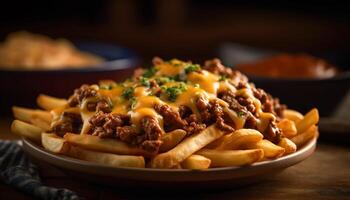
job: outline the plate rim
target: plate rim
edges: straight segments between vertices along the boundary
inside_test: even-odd
[[[316,148],[317,140],[317,136],[316,136],[310,140],[297,151],[293,153],[274,160],[264,161],[247,166],[239,167],[228,167],[212,168],[204,170],[178,169],[161,169],[143,168],[121,167],[114,167],[77,159],[62,155],[55,154],[48,151],[36,144],[25,138],[23,138],[23,148],[25,152],[41,161],[62,169],[67,170],[76,171],[99,176],[110,176],[134,180],[154,180],[162,182],[171,180],[172,181],[204,181],[213,180],[238,179],[258,174],[262,175],[277,172],[294,165],[304,160],[312,155]]]

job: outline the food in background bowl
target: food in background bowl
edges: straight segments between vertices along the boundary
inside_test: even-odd
[[[308,55],[304,54],[293,55],[291,54],[281,54],[275,56],[269,57],[250,63],[245,63],[237,64],[237,69],[245,73],[258,76],[280,78],[329,78],[334,76],[338,73],[338,69],[325,61],[325,60]]]
[[[154,67],[146,70],[139,70],[134,77],[123,82],[104,81],[94,85],[84,85],[74,91],[68,100],[55,98],[43,95],[39,96],[37,101],[42,110],[35,110],[17,107],[12,108],[16,119],[12,125],[12,131],[41,144],[49,151],[88,161],[117,167],[206,169],[217,167],[246,166],[264,160],[271,160],[293,153],[304,144],[317,136],[318,111],[314,108],[304,116],[296,111],[288,110],[269,94],[249,83],[247,77],[239,72],[223,66],[218,59],[207,61],[203,68],[199,65],[174,59],[166,62],[156,57],[154,61]]]
[[[51,69],[74,68],[92,66],[96,66],[104,61],[104,59],[96,55],[78,50],[72,43],[65,39],[57,39],[55,40],[43,35],[29,33],[24,31],[10,34],[2,44],[0,44],[0,67],[4,69],[25,69],[29,70],[42,69]]]

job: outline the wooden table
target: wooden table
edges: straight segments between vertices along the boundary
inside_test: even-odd
[[[181,199],[185,198],[192,199],[196,198],[205,199],[268,199],[272,200],[277,199],[343,199],[341,200],[350,199],[350,148],[343,146],[337,146],[333,144],[319,143],[318,147],[314,155],[310,158],[298,164],[287,169],[283,172],[266,180],[261,183],[245,187],[235,189],[220,191],[204,191],[182,192],[175,189],[170,192],[157,191],[157,188],[151,191],[131,190],[111,188],[75,180],[67,176],[55,168],[48,166],[40,170],[42,181],[49,186],[67,188],[75,191],[78,195],[87,199],[138,199],[147,197],[154,199]],[[0,182],[0,199],[32,199],[32,198]],[[16,136],[9,134],[8,129],[9,125],[7,120],[0,120],[0,139],[16,139]]]

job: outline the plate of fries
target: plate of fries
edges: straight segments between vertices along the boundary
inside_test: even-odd
[[[305,159],[314,152],[318,135],[318,109],[312,109],[304,115],[294,110],[283,108],[278,101],[249,83],[244,75],[226,69],[226,78],[217,70],[213,70],[210,66],[222,67],[220,62],[216,60],[203,67],[179,60],[163,61],[155,58],[154,67],[136,75],[132,79],[118,84],[112,81],[104,81],[96,85],[84,85],[75,91],[69,99],[61,99],[45,95],[38,95],[37,102],[41,109],[32,109],[15,106],[13,110],[15,119],[11,126],[12,132],[23,136],[23,150],[37,161],[48,163],[76,176],[101,183],[113,185],[147,185],[151,183],[166,186],[181,182],[185,186],[194,183],[198,186],[207,186],[214,182],[216,186],[228,185],[232,186],[255,182],[276,173]],[[177,77],[180,73],[180,78],[169,79],[170,75]]]

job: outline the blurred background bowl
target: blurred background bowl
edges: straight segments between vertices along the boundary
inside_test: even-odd
[[[332,52],[321,54],[316,56],[326,59],[329,62],[336,65],[341,72],[337,75],[333,77],[320,79],[314,78],[282,78],[259,76],[251,74],[246,74],[253,83],[258,87],[263,89],[274,96],[280,99],[281,103],[285,104],[290,108],[305,113],[313,108],[318,108],[322,117],[328,117],[334,114],[342,103],[350,90],[350,69],[347,62],[348,56]],[[220,57],[225,65],[234,67],[238,64],[243,63],[252,63],[271,56],[280,54],[279,52],[270,49],[258,48],[232,43],[226,43],[221,46],[219,51]]]
[[[131,76],[135,67],[138,66],[138,60],[136,55],[130,50],[120,47],[103,43],[89,42],[79,42],[74,45],[80,50],[95,54],[105,59],[106,61],[97,66],[82,66],[81,68],[69,69],[70,68],[55,70],[0,70],[0,89],[1,93],[0,104],[0,112],[3,114],[8,114],[12,105],[33,107],[36,103],[36,97],[40,94],[46,94],[58,97],[67,98],[73,93],[74,89],[85,83],[88,84],[97,83],[98,80],[109,79],[119,81],[123,80]]]
[[[346,72],[332,78],[322,79],[292,79],[270,78],[265,77],[249,76],[250,80],[258,87],[262,88],[270,93],[274,96],[279,98],[282,103],[288,105],[288,108],[294,109],[304,113],[308,111],[313,108],[318,108],[322,117],[331,116],[341,104],[347,94],[349,90],[350,82],[350,72]]]

